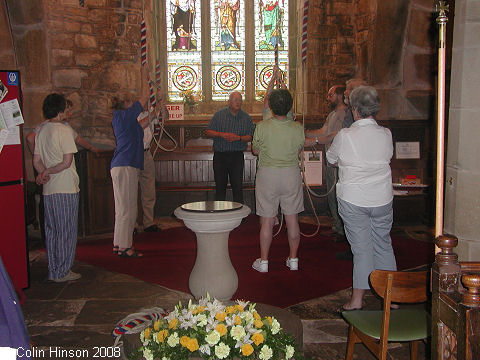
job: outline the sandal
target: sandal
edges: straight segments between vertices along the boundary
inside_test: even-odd
[[[112,254],[113,253],[115,255],[117,255],[119,251],[119,247],[120,246],[117,245],[113,246]]]
[[[135,250],[131,248],[127,248],[123,250],[119,250],[117,255],[120,257],[132,258],[136,258],[143,257],[143,254],[138,252]],[[132,250],[131,251],[133,252],[129,254],[128,251]]]

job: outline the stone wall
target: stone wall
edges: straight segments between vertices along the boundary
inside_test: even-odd
[[[298,77],[301,79],[306,78],[307,88],[307,98],[306,113],[314,122],[323,121],[329,110],[325,99],[329,87],[335,84],[344,82],[355,74],[355,61],[354,46],[355,42],[353,17],[354,11],[354,4],[352,0],[339,1],[335,0],[314,0],[309,2],[307,64],[306,76]],[[305,91],[302,83],[296,91],[301,92]]]
[[[114,146],[114,140],[110,123],[111,119],[110,101],[114,95],[136,94],[140,88],[140,27],[143,3],[141,0],[85,0],[84,7],[79,6],[79,0],[35,0],[23,1],[7,0],[8,9],[17,62],[15,67],[21,71],[24,100],[25,134],[42,121],[41,106],[43,99],[48,93],[57,92],[65,94],[74,104],[71,125],[88,140],[98,143]],[[28,161],[31,154],[26,153]],[[3,10],[1,16],[7,16]],[[147,7],[151,2],[145,1]]]
[[[15,60],[15,53],[13,45],[13,40],[11,34],[9,21],[8,14],[6,10],[6,3],[1,1],[0,6],[0,44],[3,44],[0,48],[0,69],[16,69]]]
[[[436,27],[434,10],[434,0],[412,0],[410,1],[379,1],[373,40],[374,51],[371,60],[371,73],[370,80],[379,91],[382,101],[382,111],[378,116],[383,119],[427,119],[434,120],[434,82],[436,49],[435,44]]]
[[[328,88],[334,84],[343,83],[350,78],[356,77],[363,78],[379,90],[382,101],[382,111],[378,117],[382,119],[428,119],[432,117],[435,48],[434,44],[435,24],[433,16],[434,0],[428,0],[331,0],[325,1],[315,0],[310,2],[308,33],[307,88],[307,113],[316,121],[322,121],[329,110],[325,98]]]

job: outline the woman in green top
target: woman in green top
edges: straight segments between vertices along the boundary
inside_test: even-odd
[[[304,132],[302,125],[291,120],[287,115],[293,104],[292,96],[287,89],[273,90],[268,99],[273,115],[257,124],[252,144],[252,152],[259,157],[256,179],[256,211],[260,218],[261,227],[260,234],[260,241],[261,257],[254,262],[252,267],[259,272],[268,272],[268,258],[269,250],[272,240],[273,228],[279,204],[284,215],[288,231],[288,237],[290,252],[285,264],[292,270],[298,270],[298,261],[297,252],[300,240],[300,234],[298,220],[298,213],[304,210],[303,201],[302,181],[299,166],[298,153],[302,150],[305,139]]]

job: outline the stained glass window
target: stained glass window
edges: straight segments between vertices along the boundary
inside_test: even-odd
[[[212,100],[223,100],[228,99],[229,93],[233,91],[239,91],[243,94],[245,90],[245,15],[244,0],[210,0],[211,36],[212,39],[211,44]]]
[[[189,90],[194,92],[198,92],[202,91],[202,70],[201,61],[202,57],[201,30],[201,0],[167,0],[166,13],[167,35],[167,55],[168,77],[168,89],[170,99],[174,101],[182,99],[181,93]]]
[[[208,99],[215,101],[225,101],[232,91],[239,91],[245,96],[247,91],[254,91],[254,97],[248,100],[260,100],[270,81],[276,60],[284,74],[286,83],[288,84],[289,52],[288,36],[289,16],[289,0],[255,0],[246,4],[247,0],[165,0],[166,48],[169,97],[171,101],[182,101],[182,92],[189,90],[195,93],[204,93]],[[165,54],[163,49],[159,54]]]
[[[255,20],[255,96],[257,100],[261,98],[262,94],[266,89],[273,74],[273,66],[277,61],[280,68],[284,74],[286,84],[288,84],[288,77],[287,79],[288,69],[288,0],[256,0],[254,4]]]

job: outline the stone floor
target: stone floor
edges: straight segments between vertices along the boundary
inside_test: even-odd
[[[106,356],[104,352],[113,351],[107,348],[113,344],[111,333],[116,323],[124,317],[141,309],[155,306],[170,309],[180,301],[186,302],[193,297],[189,294],[168,289],[161,286],[144,282],[130,276],[111,272],[83,263],[76,262],[73,267],[74,271],[82,274],[82,278],[76,282],[56,283],[47,280],[47,263],[45,254],[33,248],[30,252],[30,272],[31,286],[25,292],[27,299],[23,307],[24,318],[34,347],[34,354],[36,359],[94,359],[96,354],[100,359],[119,359],[114,356]],[[310,359],[344,359],[347,336],[347,327],[345,321],[334,311],[348,300],[350,288],[336,293],[292,306],[286,309],[300,318],[303,326],[303,339],[305,358]],[[407,344],[394,344],[389,347],[390,359],[398,360],[409,359],[409,349]],[[359,343],[355,348],[355,359],[374,359],[367,349]],[[393,231],[409,231],[421,236],[425,236],[425,241],[429,241],[429,230],[423,227],[397,229]],[[365,299],[365,308],[369,309],[380,308],[381,302],[372,294],[368,294]],[[173,219],[159,219],[160,227],[179,226]],[[420,349],[419,360],[428,359],[427,349],[430,345],[421,344]],[[73,348],[82,352],[68,353],[64,352]],[[61,350],[66,356],[61,357]]]

